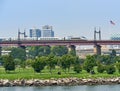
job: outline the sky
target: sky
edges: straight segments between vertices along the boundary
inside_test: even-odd
[[[0,38],[4,38],[17,37],[18,29],[18,27],[22,33],[24,30],[25,29],[27,33],[28,37],[29,35],[29,29],[32,28],[42,28],[42,26],[47,25],[53,26],[53,31],[55,32],[55,36],[58,37],[74,36],[75,37],[84,36],[88,39],[93,39],[94,31],[94,27],[96,27],[96,30],[99,31],[99,26],[101,29],[102,40],[103,39],[109,39],[111,35],[115,34],[119,34],[120,28],[120,0],[0,0]],[[115,24],[116,25],[110,24],[110,22],[111,19]]]

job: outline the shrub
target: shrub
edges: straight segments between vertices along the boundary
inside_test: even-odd
[[[118,62],[117,64],[116,62],[116,67],[119,73],[120,73],[120,62]]]
[[[12,57],[13,56],[8,55],[3,58],[4,61],[4,65],[5,71],[10,71],[15,70],[15,63]]]
[[[96,66],[96,61],[94,57],[95,56],[90,56],[90,55],[86,57],[85,61],[83,66],[85,70],[86,70],[89,74],[91,70],[92,71],[94,66]]]
[[[37,58],[33,63],[32,66],[35,72],[41,72],[41,70],[43,70],[45,66],[46,65],[44,60],[42,58],[41,56],[41,58]]]
[[[114,66],[115,65],[108,65],[107,67],[106,65],[106,70],[107,74],[113,74],[116,70]]]
[[[105,66],[101,64],[99,64],[98,63],[97,70],[99,73],[103,73],[105,70]]]
[[[74,66],[74,70],[76,73],[80,73],[82,70],[82,69],[81,65],[76,65]]]

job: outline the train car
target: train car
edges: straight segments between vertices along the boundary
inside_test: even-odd
[[[59,37],[39,37],[38,40],[59,40]]]
[[[83,36],[79,37],[68,37],[64,40],[87,40],[87,38]]]

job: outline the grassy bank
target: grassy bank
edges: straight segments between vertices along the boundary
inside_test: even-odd
[[[6,73],[3,67],[0,67],[0,79],[7,79],[11,80],[20,79],[43,79],[58,78],[67,78],[71,77],[84,78],[107,78],[120,77],[120,74],[117,72],[113,74],[110,75],[106,73],[102,73],[102,74],[96,72],[96,74],[92,75],[83,70],[82,72],[78,74],[71,70],[68,74],[68,71],[66,74],[62,69],[61,71],[61,75],[59,75],[57,74],[58,70],[57,69],[52,71],[52,74],[50,73],[48,69],[43,70],[41,73],[35,73],[33,69],[31,68],[21,69],[23,68],[16,68],[16,70],[11,72]]]

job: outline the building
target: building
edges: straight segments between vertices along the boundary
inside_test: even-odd
[[[41,30],[39,29],[30,29],[30,37],[38,37],[36,38],[41,37]]]
[[[54,31],[52,30],[52,26],[46,25],[42,27],[42,37],[54,37]]]
[[[120,41],[120,34],[113,34],[110,39],[114,41]],[[112,45],[111,44],[110,49],[120,49],[120,45]]]

